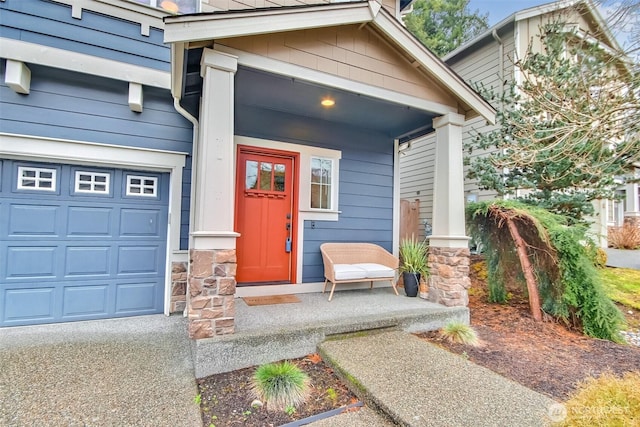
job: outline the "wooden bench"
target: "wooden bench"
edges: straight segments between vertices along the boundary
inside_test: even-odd
[[[323,292],[324,294],[328,282],[333,283],[328,301],[331,301],[337,284],[359,282],[370,282],[373,289],[373,282],[380,281],[389,281],[396,295],[399,295],[394,285],[396,271],[399,266],[399,259],[388,252],[383,248],[377,245],[369,243],[325,243],[320,246],[323,259],[325,281]]]

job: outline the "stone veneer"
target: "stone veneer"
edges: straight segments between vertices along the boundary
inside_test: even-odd
[[[214,336],[234,333],[234,319],[235,315],[234,296],[236,288],[236,250],[190,250],[190,261],[188,278],[187,301],[189,324],[189,337],[195,339],[209,338]]]
[[[170,313],[183,312],[186,307],[187,274],[187,268],[188,266],[186,262],[172,262],[171,290]]]
[[[430,268],[429,299],[434,302],[448,306],[468,306],[468,289],[470,285],[469,272],[469,260],[470,252],[468,248],[455,248],[435,247],[431,246],[429,249],[429,255],[428,259]]]

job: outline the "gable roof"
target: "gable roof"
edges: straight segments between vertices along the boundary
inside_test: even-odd
[[[583,7],[586,12],[601,31],[607,45],[616,50],[620,50],[620,47],[616,39],[610,31],[608,26],[591,0],[561,0],[521,10],[512,14],[473,39],[465,43],[442,58],[446,62],[478,44],[486,39],[493,37],[494,32],[498,32],[508,26],[520,21],[554,12],[572,7]]]
[[[475,91],[440,59],[423,45],[396,19],[376,1],[359,1],[361,2],[337,3],[321,5],[285,7],[193,14],[165,18],[165,42],[175,44],[172,53],[177,56],[176,50],[185,49],[185,44],[189,42],[255,35],[353,24],[370,25],[381,36],[410,59],[411,64],[432,78],[453,95],[463,107],[468,118],[481,116],[491,123],[495,122],[495,110]],[[183,73],[182,66],[173,66],[173,74]],[[182,80],[175,77],[171,80],[176,84]],[[180,92],[174,89],[174,94]]]

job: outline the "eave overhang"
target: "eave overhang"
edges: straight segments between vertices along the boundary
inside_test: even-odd
[[[182,82],[184,49],[192,42],[256,35],[269,33],[358,24],[363,26],[368,25],[376,32],[383,37],[408,60],[411,65],[438,82],[457,99],[462,113],[469,119],[479,116],[494,124],[496,112],[491,105],[487,102],[440,59],[430,51],[376,1],[351,3],[338,3],[316,6],[288,7],[186,15],[165,18],[165,42],[172,43],[172,92],[175,97],[179,97],[181,87],[174,87]]]

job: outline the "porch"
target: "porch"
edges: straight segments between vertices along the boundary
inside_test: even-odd
[[[211,338],[191,341],[196,377],[200,378],[214,374],[289,358],[295,358],[316,352],[317,345],[331,335],[353,333],[375,329],[391,328],[414,332],[438,329],[451,320],[469,322],[469,310],[465,307],[447,307],[421,299],[394,295],[391,289],[387,288],[362,289],[337,292],[331,302],[327,302],[327,294],[317,293],[295,294],[302,301],[298,303],[257,306],[249,306],[240,298],[235,299],[235,333],[231,335],[222,335]]]

